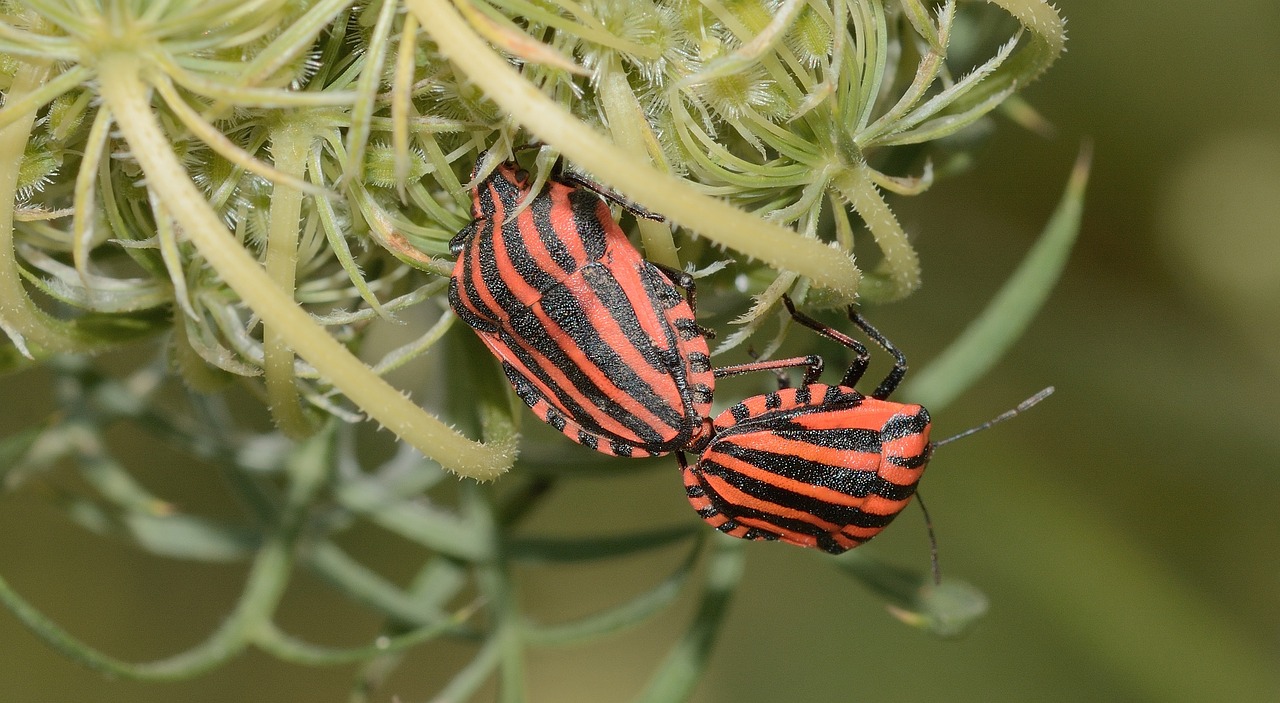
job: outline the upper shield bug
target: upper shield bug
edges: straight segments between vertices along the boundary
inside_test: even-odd
[[[714,380],[704,330],[695,323],[692,278],[680,272],[662,269],[645,260],[619,227],[605,202],[580,184],[555,176],[531,198],[531,177],[514,162],[500,163],[486,178],[478,179],[482,158],[472,173],[472,221],[451,240],[450,247],[457,257],[449,288],[449,301],[457,316],[474,329],[499,361],[519,397],[542,419],[575,441],[611,455],[642,457],[705,444]],[[689,291],[688,301],[677,286]]]
[[[783,300],[795,321],[853,350],[856,356],[838,386],[828,386],[807,377],[803,385],[749,398],[720,414],[714,421],[713,438],[692,467],[680,456],[688,499],[702,519],[726,534],[751,540],[777,540],[839,554],[870,540],[909,504],[934,447],[1012,416],[1050,394],[1048,388],[1006,414],[956,437],[936,443],[929,442],[931,419],[922,406],[887,400],[908,369],[903,354],[851,307],[848,318],[896,360],[893,369],[868,398],[854,388],[867,368],[870,354],[862,343],[797,311],[788,297]]]

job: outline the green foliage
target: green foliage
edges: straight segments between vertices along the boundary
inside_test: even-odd
[[[0,114],[0,276],[0,325],[8,339],[0,364],[8,372],[39,363],[51,372],[59,414],[0,441],[5,490],[42,490],[81,528],[166,559],[248,564],[242,597],[208,640],[180,654],[140,665],[119,660],[77,640],[0,579],[0,600],[31,630],[73,659],[121,678],[184,679],[219,667],[251,646],[302,665],[364,663],[352,700],[364,698],[410,648],[441,638],[477,643],[476,654],[439,692],[440,699],[464,699],[496,673],[503,701],[522,700],[526,648],[590,640],[637,624],[670,606],[690,582],[701,582],[698,610],[639,698],[646,702],[685,700],[698,680],[746,559],[745,544],[682,525],[636,533],[538,537],[512,535],[516,524],[555,486],[582,474],[532,460],[496,485],[480,484],[510,468],[523,411],[488,358],[443,306],[449,238],[469,219],[466,179],[480,157],[539,140],[539,178],[557,154],[731,254],[744,285],[717,274],[724,257],[694,238],[677,254],[670,226],[637,225],[654,261],[703,267],[701,293],[711,309],[747,310],[718,352],[747,343],[778,318],[780,296],[789,293],[813,307],[902,298],[920,285],[919,257],[882,194],[919,195],[934,181],[933,165],[963,158],[962,135],[1053,62],[1062,47],[1061,19],[1039,0],[997,1],[1023,28],[973,65],[950,65],[952,33],[999,10],[904,2],[565,3],[307,2],[65,3],[5,2],[0,37],[5,102]],[[636,597],[571,621],[540,623],[521,611],[516,566],[613,559],[679,544],[683,555],[673,570]],[[1057,277],[1077,225],[1084,178],[1079,176],[1029,264],[983,320],[1001,320],[1000,337],[966,338],[938,369],[956,383],[933,396],[948,400],[969,384],[1019,335]],[[124,424],[214,467],[243,511],[235,520],[190,513],[154,494],[134,474],[138,457],[117,456],[103,436]],[[280,630],[273,617],[297,571],[310,572],[386,622],[382,637],[346,649],[315,645]],[[858,557],[839,562],[902,618],[943,635],[956,635],[986,607],[981,595],[961,584],[929,585],[919,574]],[[370,523],[427,553],[407,588],[381,576],[339,545],[344,534]],[[406,365],[420,370],[443,351],[455,364],[421,384],[438,420],[383,378]],[[263,428],[229,408],[227,388],[237,382],[258,398],[275,427]],[[353,424],[368,418],[403,440],[389,456],[364,442]],[[90,357],[128,344],[137,355],[126,372],[93,364]],[[862,271],[852,260],[862,228],[878,263]],[[375,331],[421,325],[396,346],[374,344]],[[763,347],[776,352],[786,324]]]

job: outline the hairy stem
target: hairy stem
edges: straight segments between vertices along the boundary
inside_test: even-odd
[[[371,371],[277,287],[259,264],[226,230],[177,159],[149,104],[146,87],[139,75],[141,60],[136,56],[122,53],[102,58],[101,94],[115,116],[134,154],[146,174],[148,186],[160,195],[197,249],[225,281],[270,326],[276,326],[298,354],[376,420],[421,451],[462,476],[489,480],[508,469],[514,458],[514,444],[485,445],[467,439],[427,413]]]

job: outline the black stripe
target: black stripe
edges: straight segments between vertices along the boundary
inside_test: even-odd
[[[702,334],[700,329],[694,320],[687,318],[679,318],[672,321],[672,324],[679,334],[682,341],[691,341]]]
[[[772,429],[771,433],[785,439],[801,442],[811,445],[839,451],[852,451],[880,455],[882,450],[881,435],[877,430],[859,428],[813,429],[799,427],[791,423],[780,423],[776,429]]]
[[[817,542],[818,548],[830,554],[837,555],[842,554],[850,549],[834,541],[834,536],[827,534],[817,536]],[[846,535],[847,536],[860,544],[866,540]]]
[[[473,219],[492,219],[497,211],[489,185],[498,178],[495,171],[483,182],[477,184],[473,191],[473,197],[479,209],[479,216]]]
[[[506,214],[510,214],[518,205],[527,192],[527,190],[505,176],[503,170],[499,168],[494,170],[484,184],[490,186],[496,192]],[[488,205],[490,209],[483,211],[490,217],[494,211],[491,198]],[[483,188],[481,193],[488,194],[488,188]]]
[[[598,215],[598,211],[601,201],[592,193],[580,188],[574,188],[569,195],[569,201],[572,212],[576,230],[582,242],[587,255],[587,261],[599,261],[604,254],[606,246],[606,233],[603,224]]]
[[[470,308],[466,306],[459,295],[457,278],[450,278],[448,297],[451,307],[459,319],[477,331],[492,334],[498,331],[497,325],[476,315]]]
[[[496,256],[496,250],[493,238],[500,235],[491,226],[488,231],[482,234],[476,241],[476,248],[480,278],[498,308],[490,311],[493,319],[502,319],[525,307],[511,292],[503,275],[504,270],[509,270],[510,264],[506,261],[500,269]],[[479,294],[471,296],[471,288],[475,283],[475,277],[469,275],[463,280],[467,287],[468,297],[475,301],[481,301]]]
[[[691,372],[696,373],[704,373],[711,370],[711,363],[708,355],[701,352],[690,352],[686,358],[687,363]]]
[[[773,493],[759,497],[787,508],[794,508],[825,521],[841,527],[853,526],[865,528],[882,528],[891,522],[896,515],[881,516],[850,508],[835,510],[833,505],[819,504],[819,509],[807,510],[785,500],[776,500],[777,489],[773,489]],[[809,535],[817,536],[829,534],[823,529],[812,523],[801,520],[783,517],[775,514],[731,503],[709,487],[707,494],[719,511],[736,519],[752,518],[769,523],[781,529]],[[703,458],[703,471],[713,468],[714,464]],[[742,490],[733,480],[729,483]]]
[[[504,372],[519,397],[531,408],[540,400],[550,401],[542,395],[540,391],[509,362],[503,362]],[[500,331],[499,335],[502,340],[531,372],[547,387],[556,388],[555,384],[547,377],[545,373],[525,351],[513,343],[506,331]],[[597,429],[584,409],[572,399],[558,396],[561,404],[578,425],[587,426],[591,429]],[[557,411],[556,417],[548,413],[546,421],[558,430],[563,432],[566,425],[566,419]],[[604,433],[602,428],[599,433]]]
[[[831,489],[848,496],[862,498],[873,494],[892,500],[902,500],[914,494],[916,485],[902,486],[885,481],[874,472],[843,469],[741,447],[727,447],[723,441],[716,445],[717,451],[766,469],[771,473],[810,485]],[[782,488],[774,484],[747,476],[715,462],[709,451],[702,459],[704,473],[718,476],[745,493],[776,504],[811,514],[823,520],[839,525],[855,525],[863,527],[875,527],[887,524],[888,520],[882,516],[865,513],[857,508],[829,503],[823,500]]]
[[[743,536],[743,539],[752,540],[775,541],[781,539],[778,534],[759,529],[751,526]]]
[[[800,482],[804,484],[834,490],[847,496],[864,497],[875,492],[877,475],[874,471],[853,469],[810,461],[796,456],[779,454],[735,443],[731,440],[719,439],[712,445],[712,450],[762,469],[771,474]]]
[[[477,221],[473,220],[463,227],[449,242],[449,249],[455,256],[460,254],[465,245],[475,236],[477,230],[480,225]]]
[[[711,387],[704,383],[690,384],[688,376],[692,371],[692,362],[681,358],[681,346],[670,325],[661,325],[666,349],[662,356],[668,372],[680,393],[684,417],[690,422],[689,430],[702,423],[693,402],[710,404],[713,398]],[[667,275],[650,263],[642,261],[638,271],[654,313],[662,320],[667,319],[660,309],[671,307],[662,302],[667,299],[683,302],[683,296]],[[693,323],[698,335],[702,335],[702,329]],[[711,367],[707,359],[707,371]]]
[[[587,359],[617,386],[673,429],[680,430],[686,426],[684,408],[673,408],[623,360],[614,347],[604,340],[581,308],[581,302],[567,287],[561,286],[547,292],[540,302],[541,307],[569,340],[586,355]],[[642,329],[631,305],[611,272],[601,264],[592,264],[580,270],[581,276],[619,325],[625,337],[636,351],[656,370],[669,370],[672,364],[665,362]],[[609,406],[600,405],[620,422],[632,415],[610,401]]]
[[[564,430],[567,424],[567,418],[557,409],[549,405],[547,409],[545,421],[554,428],[560,431]]]
[[[655,295],[655,302],[665,310],[670,310],[680,305],[687,302],[685,296],[667,273],[657,266],[647,261],[643,261],[641,274],[648,282],[652,291]]]
[[[481,315],[493,320],[499,319],[493,310],[483,304],[480,297],[476,279],[470,273],[472,263],[479,255],[479,248],[487,245],[484,240],[489,236],[489,226],[487,223],[484,229],[478,230],[470,245],[464,248],[462,254],[464,265],[459,279],[462,289],[466,294],[466,299],[477,311]]]
[[[638,319],[635,308],[611,270],[601,263],[595,263],[584,267],[581,271],[582,280],[588,285],[621,330],[633,349],[640,354],[653,369],[670,371],[672,365],[665,361]],[[660,311],[655,309],[659,319],[662,319]],[[668,344],[669,349],[675,349],[674,344]]]
[[[541,293],[559,283],[560,279],[542,268],[528,251],[525,240],[525,232],[520,229],[518,221],[512,220],[503,223],[501,234],[506,256],[511,268],[521,277],[525,284]]]
[[[662,437],[646,423],[636,418],[617,404],[611,396],[596,385],[558,344],[557,337],[549,332],[531,310],[525,309],[509,318],[510,335],[502,331],[503,341],[519,357],[521,361],[544,385],[553,390],[571,417],[586,428],[608,437],[618,436],[600,427],[586,410],[575,402],[566,390],[550,378],[546,365],[562,372],[574,388],[593,405],[631,431],[646,444],[661,443]],[[597,354],[607,356],[607,346],[597,339],[592,345]],[[532,348],[532,353],[512,337],[522,340]],[[626,368],[614,355],[613,366]],[[600,360],[590,359],[595,366],[601,366]],[[564,292],[562,286],[552,292]],[[541,303],[546,307],[547,297]],[[605,373],[613,379],[614,373]],[[570,296],[560,295],[564,300]]]
[[[554,201],[549,191],[545,190],[531,204],[534,225],[543,246],[562,271],[558,278],[562,279],[577,270],[577,263],[552,225],[550,216],[553,208]]]
[[[910,457],[903,457],[891,455],[884,456],[885,461],[897,467],[912,469],[919,468],[928,464],[932,453],[930,445],[923,453]]]
[[[619,441],[615,439],[611,439],[609,442],[610,451],[615,455],[621,457],[631,457],[635,448],[630,444]]]
[[[780,395],[776,392],[771,392],[765,396],[765,406],[767,410],[772,410],[781,407],[781,400]]]
[[[887,421],[882,430],[883,441],[887,442],[906,437],[921,434],[931,422],[928,412],[921,407],[919,412],[914,415],[897,414],[892,417]]]
[[[775,527],[780,531],[786,531],[813,536],[828,535],[826,531],[814,524],[732,504],[713,490],[708,489],[708,497],[715,507],[711,508],[717,514],[723,514],[738,520],[747,519],[766,523]],[[702,511],[698,511],[701,516]]]
[[[811,414],[858,407],[865,397],[860,394],[843,394],[839,403],[828,405],[812,405],[807,403],[811,398],[810,387],[797,389],[796,406],[785,409],[770,408],[769,396],[765,396],[766,410],[752,418],[742,403],[744,409],[741,414],[734,412],[735,424],[722,430],[719,436],[726,437],[757,432],[778,433],[782,431],[795,432],[829,432],[838,430],[811,430],[795,419]],[[805,391],[804,396],[799,395],[801,390]],[[878,448],[871,451],[879,452]]]

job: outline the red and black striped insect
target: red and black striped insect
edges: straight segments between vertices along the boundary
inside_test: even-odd
[[[499,360],[516,393],[537,415],[575,441],[610,455],[640,457],[658,455],[706,443],[714,381],[704,330],[695,323],[692,277],[648,263],[624,235],[604,201],[578,184],[555,178],[529,200],[532,179],[514,162],[504,162],[472,187],[472,221],[449,243],[457,258],[449,286],[449,302],[459,318],[471,326]],[[688,290],[688,301],[678,288]]]
[[[794,320],[855,351],[856,356],[838,386],[823,385],[808,376],[800,386],[753,397],[727,409],[714,420],[714,436],[692,467],[680,456],[688,499],[701,518],[723,533],[750,540],[776,540],[839,554],[862,544],[881,532],[910,502],[935,447],[1007,418],[1049,395],[1050,388],[983,426],[936,444],[930,442],[931,419],[924,407],[887,400],[908,370],[904,355],[850,306],[849,319],[896,360],[894,367],[868,398],[854,388],[868,366],[869,354],[864,344],[797,311],[788,297],[783,299]]]

